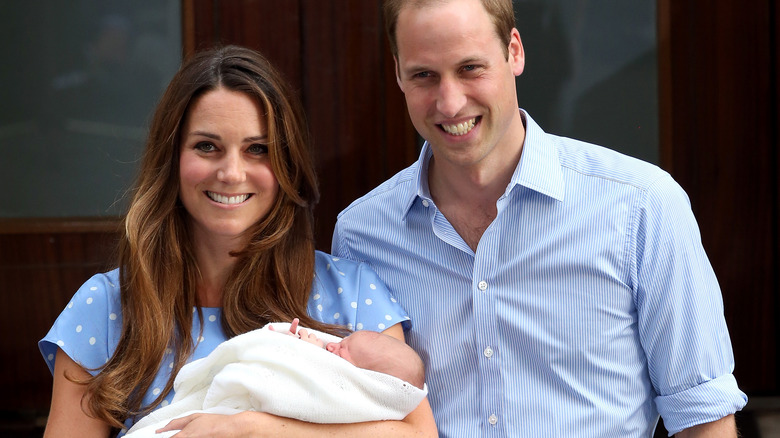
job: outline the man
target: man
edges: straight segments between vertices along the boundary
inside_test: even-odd
[[[593,145],[544,133],[526,112],[519,110],[513,78],[522,73],[525,59],[510,0],[386,0],[386,25],[396,63],[397,78],[414,125],[426,142],[418,161],[342,211],[334,231],[333,254],[369,262],[399,299],[414,321],[408,340],[425,361],[429,397],[441,436],[651,437],[660,413],[669,432],[681,436],[736,436],[733,414],[747,403],[733,376],[733,358],[718,283],[701,245],[699,232],[686,195],[668,174],[654,166]]]

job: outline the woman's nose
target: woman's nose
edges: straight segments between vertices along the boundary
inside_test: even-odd
[[[235,184],[243,182],[246,177],[243,161],[238,153],[228,153],[220,163],[220,167],[217,172],[217,178],[221,181],[230,184]]]

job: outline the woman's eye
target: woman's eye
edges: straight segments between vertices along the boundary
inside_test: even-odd
[[[216,146],[212,143],[208,142],[200,142],[195,145],[195,149],[196,149],[203,152],[210,152],[216,150]]]
[[[247,150],[249,153],[257,155],[266,154],[268,153],[268,149],[267,145],[261,144],[252,144]]]

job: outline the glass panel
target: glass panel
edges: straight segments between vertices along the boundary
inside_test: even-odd
[[[119,215],[125,206],[123,195],[132,183],[153,107],[181,61],[181,19],[180,0],[100,0],[0,1],[0,15],[3,19],[0,41],[4,64],[1,72],[0,147],[0,217],[62,217]]]
[[[599,144],[654,163],[658,163],[659,151],[656,21],[656,2],[652,0],[627,1],[623,0],[514,0],[517,24],[524,46],[526,58],[525,72],[517,79],[518,98],[521,107],[527,110],[545,131]]]

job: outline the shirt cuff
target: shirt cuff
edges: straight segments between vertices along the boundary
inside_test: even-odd
[[[658,411],[663,419],[664,425],[671,436],[683,430],[696,425],[716,421],[740,410],[747,404],[747,396],[738,387],[735,379],[732,374],[727,374],[708,381],[680,392],[664,396],[656,396],[655,401]]]

